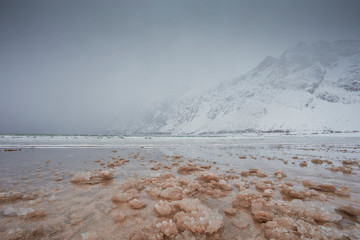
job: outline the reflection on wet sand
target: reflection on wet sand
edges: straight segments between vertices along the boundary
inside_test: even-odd
[[[97,149],[97,156],[89,156],[86,150],[82,150],[81,156],[88,156],[80,159],[70,158],[69,162],[64,161],[59,157],[50,161],[45,150],[39,150],[44,160],[34,160],[33,168],[24,169],[14,165],[5,165],[0,191],[0,239],[208,239],[360,239],[360,190],[358,186],[359,159],[360,147],[355,144],[347,147],[328,144],[310,146],[302,144],[282,145],[262,146],[256,149],[245,146],[238,148],[219,148],[213,151],[205,146],[192,153],[188,148],[172,149],[161,149],[143,147],[128,149]],[[1,155],[3,159],[21,151],[9,151]],[[25,149],[20,157],[30,156],[33,150]],[[67,152],[77,152],[69,148]],[[77,161],[77,167],[71,161]]]

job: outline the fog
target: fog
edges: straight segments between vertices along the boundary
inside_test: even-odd
[[[312,42],[321,40],[360,39],[360,2],[347,0],[340,1],[324,0],[231,1],[207,0],[165,0],[97,1],[89,0],[33,1],[1,0],[0,8],[0,133],[116,133],[130,121],[135,121],[157,104],[180,95],[190,89],[202,90],[241,75],[255,66],[267,55],[278,56],[287,48],[301,41]]]

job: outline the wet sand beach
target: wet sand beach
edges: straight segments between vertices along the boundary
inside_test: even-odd
[[[360,137],[330,136],[283,136],[239,138],[233,137],[173,138],[169,137],[102,139],[30,139],[15,140],[11,138],[0,140],[0,239],[289,239],[360,239],[360,189],[359,185]]]

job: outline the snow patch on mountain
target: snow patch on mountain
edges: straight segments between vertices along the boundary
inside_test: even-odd
[[[156,109],[138,124],[133,125],[129,130],[133,133],[200,134],[232,133],[248,131],[294,131],[321,132],[325,130],[338,131],[349,131],[360,130],[360,41],[339,41],[331,42],[322,41],[311,44],[300,42],[294,47],[287,50],[278,58],[268,56],[255,68],[239,78],[231,81],[224,82],[218,86],[209,90],[203,94],[188,94],[183,96],[176,101]]]

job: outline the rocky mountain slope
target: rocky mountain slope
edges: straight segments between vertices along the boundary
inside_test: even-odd
[[[322,41],[311,44],[301,42],[278,57],[267,57],[257,66],[246,74],[232,81],[225,82],[201,95],[185,95],[171,104],[166,104],[152,112],[139,123],[127,129],[133,133],[201,134],[234,133],[249,131],[298,131],[302,132],[343,131],[349,131],[360,130],[360,41],[341,41],[329,42]]]

